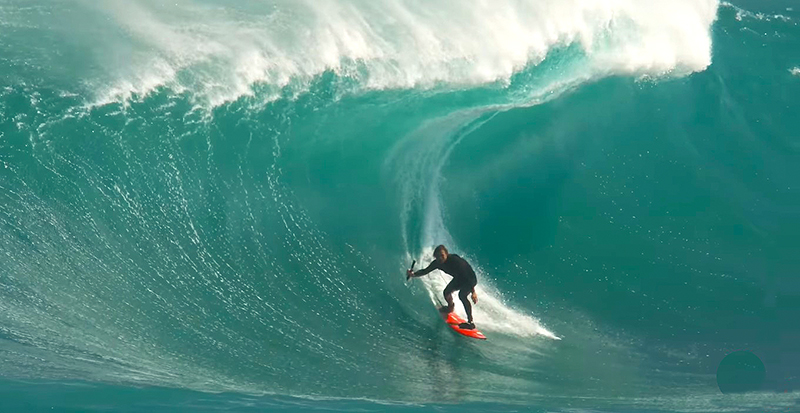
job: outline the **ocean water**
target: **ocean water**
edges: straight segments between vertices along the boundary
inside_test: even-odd
[[[800,5],[793,1],[611,0],[468,1],[366,0],[159,1],[1,0],[0,5],[0,411],[333,411],[763,412],[800,411],[800,241]],[[434,306],[448,277],[437,273],[407,282],[404,273],[413,260],[427,266],[434,245],[443,244],[472,263],[479,277],[475,322],[489,339],[481,342],[456,335],[440,321]],[[731,379],[748,392],[729,392]]]

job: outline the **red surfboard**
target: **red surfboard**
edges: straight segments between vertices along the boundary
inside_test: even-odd
[[[452,329],[458,333],[468,337],[485,340],[486,336],[477,329],[464,329],[459,327],[459,324],[466,323],[464,319],[454,312],[446,313],[439,311],[440,314],[445,321]]]

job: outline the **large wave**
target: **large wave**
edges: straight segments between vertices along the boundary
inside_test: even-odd
[[[656,112],[610,113],[646,87],[708,69],[712,56],[712,31],[719,5],[717,1],[576,1],[248,1],[231,4],[190,1],[75,1],[0,7],[0,52],[7,85],[1,90],[0,240],[4,262],[0,272],[0,352],[8,363],[2,375],[154,384],[195,389],[393,400],[476,400],[523,401],[549,394],[582,397],[659,393],[678,382],[700,383],[708,376],[679,369],[654,377],[667,363],[646,358],[647,338],[602,328],[605,315],[617,322],[631,314],[660,321],[684,310],[656,293],[630,267],[659,261],[671,270],[699,271],[677,258],[621,256],[591,267],[587,256],[619,247],[581,238],[582,230],[606,230],[544,214],[524,189],[549,179],[566,182],[564,168],[530,154],[559,155],[583,143],[537,139],[544,130],[559,138],[601,124],[612,131],[615,121],[641,132],[648,128],[635,120]],[[444,243],[470,260],[481,277],[476,319],[491,338],[483,348],[449,335],[432,309],[445,280],[438,274],[406,284],[402,272],[411,261],[428,262],[432,245]],[[670,231],[686,223],[621,224],[614,234],[635,235],[615,244],[632,248],[637,242],[670,243],[675,253],[711,261],[707,239],[692,244]],[[533,227],[546,219],[572,236],[550,258],[576,270],[550,273],[512,248],[531,247]],[[634,191],[613,167],[583,180],[594,192],[625,195]],[[677,114],[689,87],[642,93]],[[616,199],[592,212],[612,222],[623,215]],[[603,301],[633,296],[621,309],[592,313]],[[578,94],[567,111],[553,106],[567,92]],[[591,111],[600,111],[605,120],[582,123]],[[566,299],[579,284],[596,288]],[[700,351],[676,356],[700,363]],[[480,226],[472,238],[458,224]],[[557,113],[558,125],[548,129],[547,116]],[[574,277],[572,286],[562,285],[561,275]],[[447,181],[455,167],[462,182]],[[673,165],[654,155],[648,162]],[[609,282],[607,270],[623,274]],[[513,111],[538,106],[543,112]],[[548,277],[549,287],[532,276]]]

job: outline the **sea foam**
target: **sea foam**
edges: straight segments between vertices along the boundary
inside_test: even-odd
[[[655,76],[703,71],[711,62],[711,28],[719,4],[716,0],[690,1],[551,1],[463,2],[452,0],[432,2],[398,0],[379,2],[321,0],[312,2],[277,1],[195,5],[189,2],[113,1],[98,4],[128,35],[124,43],[112,47],[132,50],[128,61],[105,61],[109,72],[117,75],[110,83],[98,87],[106,100],[127,99],[134,95],[145,95],[162,86],[190,91],[212,106],[254,94],[255,86],[277,91],[293,84],[301,89],[312,79],[328,71],[355,80],[360,91],[403,88],[464,87],[508,82],[515,73],[543,62],[554,49],[578,45],[588,59],[589,78],[612,75]]]

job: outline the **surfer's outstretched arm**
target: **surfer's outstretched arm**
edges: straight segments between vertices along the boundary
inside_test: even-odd
[[[419,277],[425,275],[438,268],[438,262],[434,259],[429,266],[423,269],[416,271],[412,272],[411,270],[408,270],[408,273],[409,277]]]

